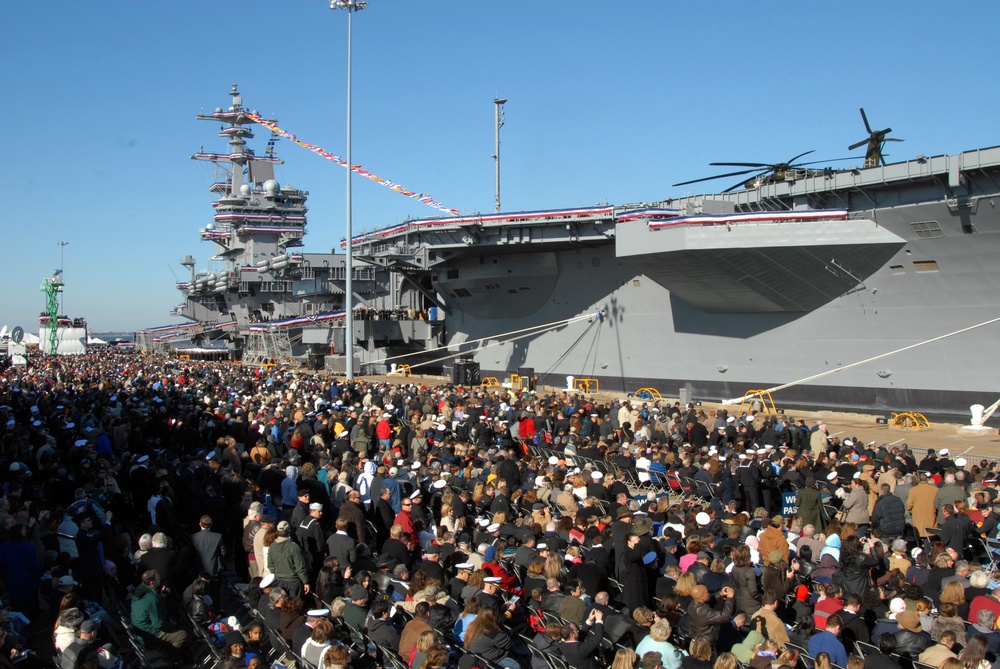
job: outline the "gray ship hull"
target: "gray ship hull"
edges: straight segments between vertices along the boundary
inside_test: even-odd
[[[657,249],[650,247],[641,262],[632,263],[623,246],[642,246],[642,239],[623,242],[623,224],[618,224],[618,242],[572,244],[547,252],[541,242],[513,253],[509,246],[489,250],[500,255],[500,270],[473,258],[449,261],[465,287],[496,282],[518,266],[530,266],[544,255],[545,279],[538,284],[545,297],[541,308],[523,315],[523,299],[503,288],[520,282],[511,278],[492,294],[486,314],[481,296],[457,299],[446,271],[439,268],[435,285],[449,303],[445,332],[450,343],[476,340],[587,313],[605,312],[603,322],[580,322],[497,346],[480,348],[471,354],[485,375],[505,376],[520,367],[533,367],[542,382],[565,387],[567,376],[599,379],[601,390],[632,391],[648,385],[672,396],[685,387],[694,398],[723,399],[742,396],[746,390],[785,384],[932,339],[1000,316],[1000,222],[997,150],[991,150],[972,166],[969,153],[846,173],[846,178],[871,182],[839,188],[818,177],[710,198],[743,212],[806,202],[814,206],[847,205],[853,218],[862,216],[899,242],[848,289],[816,309],[747,312],[736,303],[729,313],[697,307],[659,284],[653,271]],[[779,405],[824,406],[966,414],[972,403],[991,404],[1000,390],[1000,361],[995,354],[1000,324],[993,324],[786,389],[774,396]],[[828,270],[849,274],[852,255],[849,247]],[[774,252],[811,252],[806,244],[778,246]],[[694,198],[668,203],[683,210],[705,200]],[[759,238],[764,247],[783,232],[777,229]],[[895,180],[891,168],[911,172]],[[951,166],[961,160],[967,167],[956,172]],[[911,173],[925,166],[927,176]]]

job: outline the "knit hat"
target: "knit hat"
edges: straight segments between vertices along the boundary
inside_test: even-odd
[[[893,598],[890,602],[889,608],[890,612],[887,618],[896,619],[898,616],[906,611],[906,604],[904,600],[900,598]]]

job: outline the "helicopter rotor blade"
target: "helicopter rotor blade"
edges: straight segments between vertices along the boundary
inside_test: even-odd
[[[904,139],[892,138],[886,138],[882,141],[893,142],[901,142],[905,141]]]
[[[752,163],[730,162],[714,162],[709,165],[716,166],[740,166],[745,167],[764,168],[768,168],[773,167],[772,165],[763,163]]]
[[[863,107],[859,109],[864,122],[867,132],[872,133],[871,128]]]
[[[848,151],[852,151],[864,145],[869,143],[871,141],[870,138],[858,142],[848,147]]]
[[[847,157],[807,162],[808,163],[800,163],[788,166],[791,168],[796,168],[820,164],[843,161],[852,160],[857,160],[864,157],[858,157],[850,156],[852,157]]]
[[[795,163],[795,161],[804,156],[815,152],[815,150],[811,150],[804,152],[787,161],[782,165],[791,165]],[[775,165],[770,167],[776,167]]]
[[[747,174],[760,171],[756,169],[750,169],[739,171],[716,175],[678,183],[672,184],[673,187],[708,181],[716,179]]]

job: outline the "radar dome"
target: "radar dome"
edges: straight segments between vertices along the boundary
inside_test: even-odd
[[[215,225],[214,223],[210,223],[206,225],[206,230],[214,230],[216,226]]]
[[[274,179],[269,179],[263,184],[266,195],[275,195],[279,190],[279,184]]]
[[[240,192],[243,197],[247,197],[251,194],[251,189],[249,185],[247,184],[243,184],[240,188]]]
[[[220,107],[218,107],[215,109],[215,113],[222,113],[223,111],[224,110]]]

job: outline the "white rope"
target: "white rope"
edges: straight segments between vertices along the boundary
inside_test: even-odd
[[[382,362],[393,361],[404,358],[432,353],[437,351],[450,349],[455,346],[463,346],[467,344],[473,344],[485,341],[523,333],[537,334],[578,321],[600,317],[595,312],[546,324],[538,325],[476,339],[464,341],[460,343],[447,344],[439,347],[415,352],[391,356],[375,362]]]
[[[481,351],[529,337],[558,328],[570,323],[592,318],[597,318],[598,314],[589,314],[542,325],[468,341],[458,344],[448,345],[420,352],[385,358],[381,360],[371,360],[366,364],[379,364],[387,361],[419,354],[429,353],[467,344],[476,343],[509,335],[519,335],[505,340],[498,340],[476,349],[476,351]],[[410,369],[445,361],[469,354],[472,350],[467,350],[448,354],[442,357],[413,364]]]
[[[932,343],[985,326],[1000,322],[1000,318],[995,318],[990,320],[926,340],[866,359],[794,381],[763,390],[759,393],[754,393],[753,396],[759,396],[764,393],[773,393],[791,387],[802,384],[855,367],[866,364],[903,352],[928,344]],[[723,404],[732,404],[744,401],[744,397],[722,401]]]

